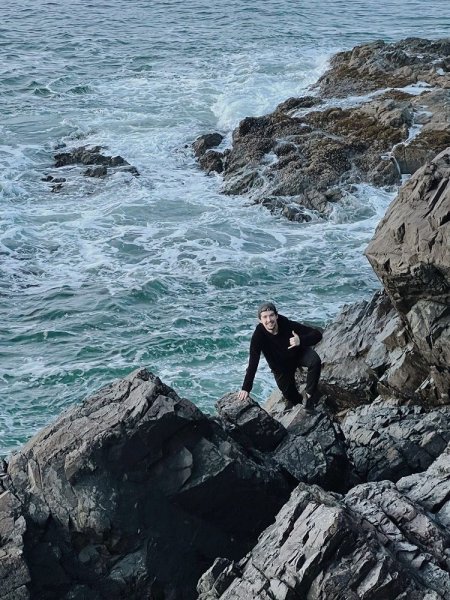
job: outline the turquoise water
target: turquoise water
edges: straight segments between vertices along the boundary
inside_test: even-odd
[[[275,300],[283,314],[325,325],[344,303],[369,297],[378,284],[362,253],[393,194],[362,186],[326,222],[316,218],[308,224],[292,224],[241,198],[220,195],[220,178],[206,176],[198,170],[188,145],[200,134],[216,129],[230,138],[232,129],[244,116],[263,114],[291,95],[302,95],[324,70],[331,53],[377,38],[393,41],[411,35],[436,38],[450,35],[447,1],[397,3],[379,2],[266,2],[258,4],[235,0],[218,5],[203,1],[82,1],[7,1],[2,3],[0,27],[0,165],[0,344],[0,454],[12,450],[66,407],[106,383],[139,366],[147,366],[180,393],[208,411],[224,393],[240,387],[246,365],[248,341],[255,322],[255,306],[263,299]],[[139,179],[123,172],[100,181],[83,177],[81,169],[68,167],[56,171],[52,166],[56,145],[102,144],[110,155],[120,154],[141,171]],[[266,368],[259,372],[254,396],[263,401],[274,385]],[[52,193],[43,178],[47,173],[68,178],[60,193]]]

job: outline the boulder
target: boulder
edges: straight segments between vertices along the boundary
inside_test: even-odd
[[[26,555],[31,581],[29,587],[32,597],[54,598],[157,597],[188,599],[195,597],[195,584],[199,576],[219,555],[231,559],[239,558],[251,548],[259,532],[267,526],[288,496],[291,487],[277,469],[256,461],[214,421],[146,370],[141,370],[101,390],[82,404],[69,410],[27,443],[9,461],[6,482],[27,521]],[[18,581],[27,579],[25,571]]]
[[[216,132],[214,133],[210,133],[204,134],[198,137],[192,145],[194,151],[195,157],[199,158],[204,155],[207,151],[220,145],[224,138],[224,136]]]
[[[229,393],[217,402],[216,407],[223,428],[235,439],[242,445],[249,449],[255,449],[264,452],[269,452],[275,449],[287,434],[287,432],[283,425],[272,417],[255,401],[250,396],[245,400],[239,400],[236,393]]]
[[[332,400],[336,410],[340,410],[372,401],[378,396],[377,384],[379,379],[393,362],[391,354],[392,350],[405,347],[407,343],[403,330],[403,325],[389,298],[384,291],[379,291],[368,301],[363,301],[350,305],[346,305],[324,332],[322,340],[315,348],[322,360],[321,388]]]

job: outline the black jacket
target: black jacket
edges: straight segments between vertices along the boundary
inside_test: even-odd
[[[257,325],[251,339],[250,347],[249,362],[243,384],[242,389],[248,392],[252,390],[254,380],[262,352],[269,366],[274,373],[279,373],[294,372],[297,366],[299,355],[305,346],[311,346],[317,344],[322,338],[322,333],[318,330],[291,320],[279,314],[278,317],[278,333],[274,335],[268,332],[261,323]],[[300,339],[300,346],[289,349],[289,340],[292,336],[293,331],[299,335]]]

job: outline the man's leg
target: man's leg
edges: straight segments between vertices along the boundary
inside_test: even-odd
[[[302,403],[303,398],[296,386],[295,379],[295,372],[277,373],[273,373],[278,387],[287,401],[293,405]]]
[[[305,347],[299,356],[298,366],[307,368],[307,374],[305,391],[308,397],[314,397],[316,393],[321,371],[321,361],[319,356],[311,347]]]

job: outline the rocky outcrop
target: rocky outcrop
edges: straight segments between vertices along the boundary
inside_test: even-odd
[[[194,144],[194,150],[204,171],[222,173],[223,191],[228,194],[249,194],[254,201],[295,221],[307,221],[311,210],[327,216],[353,184],[363,181],[379,186],[398,185],[403,174],[412,174],[450,144],[448,125],[450,117],[450,40],[433,41],[417,39],[408,39],[394,44],[387,44],[381,41],[359,46],[350,51],[337,54],[330,62],[330,68],[318,82],[313,90],[316,95],[290,99],[282,103],[270,114],[260,117],[248,117],[241,121],[232,136],[232,146],[223,152],[203,150],[206,136],[201,136]],[[421,93],[398,89],[422,82]],[[341,101],[332,100],[337,97],[349,99],[344,109]],[[370,92],[370,96],[355,97]]]
[[[450,40],[446,39],[433,41],[419,38],[410,38],[394,43],[387,43],[381,40],[358,46],[349,51],[337,53],[330,61],[330,69],[319,79],[318,86],[322,95],[332,97],[345,97],[351,95],[357,95],[389,87],[402,87],[422,82],[434,87],[450,88]]]
[[[450,442],[450,406],[428,411],[416,405],[403,406],[396,400],[389,401],[376,401],[369,405],[359,407],[348,412],[340,425],[346,441],[348,455],[361,481],[379,481],[385,479],[396,482],[399,478],[426,470],[434,460],[440,456]]]
[[[299,404],[288,411],[280,393],[265,404],[265,410],[250,398],[242,401],[238,400],[237,394],[229,394],[216,403],[220,421],[228,433],[254,455],[260,460],[269,465],[276,465],[282,472],[287,474],[290,481],[312,483],[316,483],[328,490],[341,491],[349,488],[354,479],[347,456],[344,437],[339,427],[323,408],[312,413],[306,411]]]
[[[402,319],[422,363],[427,367],[428,377],[421,382],[423,393],[431,403],[448,403],[450,392],[450,187],[450,148],[439,155],[406,183],[380,223],[373,238],[366,251],[366,255],[385,288]]]
[[[256,546],[247,556],[237,563],[218,560],[200,580],[198,586],[199,600],[288,600],[292,598],[307,598],[313,600],[332,600],[340,598],[351,600],[366,600],[389,599],[444,600],[450,595],[450,581],[446,531],[413,500],[403,495],[392,482],[358,485],[344,497],[327,494],[317,487],[300,484],[277,516],[276,521],[260,537]]]
[[[15,575],[7,574],[6,584],[0,593],[0,598],[8,598],[3,589],[19,589],[22,582],[29,584],[30,598],[115,598],[124,597],[193,598],[196,580],[216,557],[238,558],[251,548],[258,533],[267,526],[288,496],[292,486],[276,468],[256,461],[213,421],[147,371],[143,370],[102,390],[83,404],[68,411],[24,446],[10,461],[5,482],[7,490],[1,498],[10,504],[1,507],[6,516],[0,521],[4,531],[0,543],[7,557],[5,567],[14,567]],[[26,523],[26,541],[24,550],[20,546]]]
[[[392,396],[427,406],[448,405],[450,382],[450,188],[450,149],[440,154],[430,164],[419,169],[402,188],[379,225],[366,251],[366,255],[384,286],[384,290],[375,294],[371,301],[345,307],[324,333],[323,340],[316,348],[323,360],[322,387],[337,410],[356,406],[373,400],[379,395],[388,398]]]
[[[103,153],[104,148],[100,146],[88,147],[90,146],[82,146],[56,153],[54,157],[56,170],[62,167],[75,166],[87,166],[83,173],[84,177],[97,178],[103,178],[110,174],[120,172],[129,173],[135,176],[139,176],[138,170],[121,156],[109,156]],[[50,174],[47,174],[40,180],[51,183],[51,192],[58,192],[62,190],[67,181],[67,177],[61,177]],[[65,146],[63,145],[59,147],[60,151]]]

